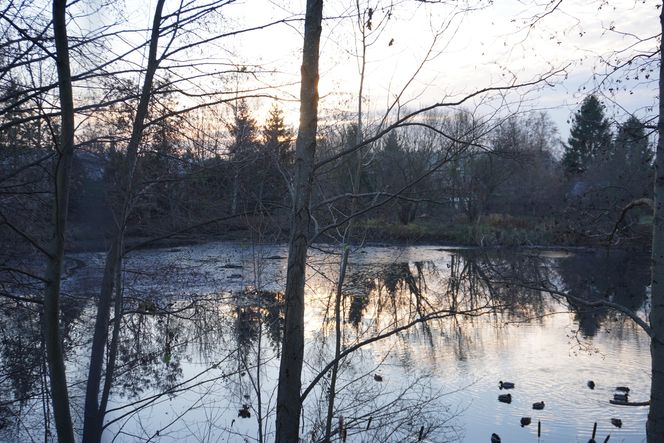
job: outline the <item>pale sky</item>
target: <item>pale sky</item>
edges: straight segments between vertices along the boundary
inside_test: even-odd
[[[569,129],[567,121],[587,92],[599,84],[608,68],[602,60],[631,57],[640,51],[651,52],[658,46],[659,1],[651,0],[430,0],[423,2],[416,0],[369,1],[360,1],[361,13],[373,8],[372,31],[368,33],[367,61],[363,99],[366,120],[371,121],[382,115],[396,95],[405,88],[400,103],[411,110],[441,101],[458,99],[478,89],[531,81],[548,72],[564,68],[565,72],[537,88],[521,89],[498,98],[484,95],[463,105],[481,115],[506,115],[516,111],[546,110],[558,126],[561,138],[566,141]],[[299,73],[305,0],[240,0],[221,7],[219,15],[186,34],[185,42],[282,20],[288,22],[222,39],[181,54],[175,63],[193,64],[199,72],[212,72],[244,65],[261,71],[255,76],[227,74],[200,84],[201,88],[227,90],[260,88],[260,93],[279,97],[289,123],[296,128],[298,120]],[[325,0],[321,50],[320,108],[323,121],[328,123],[351,117],[357,108],[360,41],[355,0]],[[656,106],[658,72],[642,72],[636,82],[633,74],[610,77],[620,81],[610,93],[608,84],[602,91],[608,115],[622,122],[627,111],[642,118],[656,114],[648,107]],[[125,2],[131,26],[144,30],[124,37],[127,47],[147,37],[155,0],[143,3]],[[273,102],[268,99],[249,100],[260,123]],[[90,27],[112,21],[110,17],[94,16]],[[167,0],[166,9],[178,7],[179,2]],[[134,54],[134,61],[142,65],[144,54]],[[630,84],[629,91],[617,91],[617,87]],[[119,53],[123,50],[121,41],[113,49]]]
[[[530,109],[547,109],[566,140],[568,131],[566,121],[588,91],[598,84],[602,77],[593,78],[593,72],[603,74],[607,69],[599,57],[609,58],[615,51],[627,49],[623,57],[655,48],[658,42],[655,38],[638,45],[638,39],[645,39],[659,34],[659,1],[595,1],[563,0],[553,13],[544,15],[557,1],[498,0],[493,2],[467,2],[480,8],[464,13],[460,8],[447,5],[467,3],[462,1],[424,4],[413,0],[392,1],[391,17],[383,27],[369,34],[373,44],[368,47],[364,98],[365,108],[373,115],[383,113],[388,102],[408,81],[431,47],[434,52],[407,89],[401,102],[412,109],[449,98],[458,98],[477,89],[508,84],[513,80],[530,81],[551,70],[566,67],[566,76],[558,76],[538,91],[524,90],[499,102],[488,100],[477,109],[485,114],[497,108],[504,113]],[[321,112],[328,115],[343,109],[356,109],[359,82],[358,42],[360,38],[354,18],[333,18],[356,14],[355,1],[329,1],[324,4],[325,21],[321,49]],[[277,83],[293,83],[292,87],[280,88],[280,96],[297,98],[298,88],[302,23],[283,25],[235,39],[238,51],[249,60],[255,60],[278,71]],[[606,89],[607,114],[623,121],[622,108],[641,117],[654,114],[645,108],[656,104],[657,71],[646,82],[642,76],[638,87],[613,95]],[[238,22],[261,23],[275,18],[302,14],[304,1],[286,2],[247,0],[228,7],[227,11],[236,15]],[[374,1],[360,8],[374,8],[374,24],[384,17],[391,3]],[[298,104],[285,104],[291,123],[295,125]],[[432,47],[435,32],[444,26],[448,26]],[[480,103],[475,99],[466,106],[472,109]]]

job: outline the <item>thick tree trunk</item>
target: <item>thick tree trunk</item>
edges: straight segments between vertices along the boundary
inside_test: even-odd
[[[654,215],[652,249],[652,285],[650,323],[653,333],[651,340],[651,359],[652,371],[650,408],[646,427],[648,443],[664,442],[664,102],[661,95],[664,90],[664,67],[661,62],[664,54],[664,46],[660,46],[659,110],[658,133],[658,139],[655,163],[654,205]],[[664,6],[663,4],[660,20],[661,28],[664,32]]]
[[[317,128],[319,47],[321,31],[323,0],[307,0],[307,5],[301,74],[301,87],[300,122],[296,144],[296,170],[294,188],[285,299],[286,303],[285,328],[279,374],[276,426],[276,442],[281,443],[293,443],[299,441],[299,425],[301,406],[300,394],[301,386],[301,375],[304,351],[304,289],[310,215],[310,199],[313,183]]]
[[[66,0],[53,0],[53,23],[56,48],[56,59],[61,109],[61,128],[55,177],[54,220],[54,231],[46,273],[47,282],[44,300],[42,330],[46,349],[54,418],[59,443],[75,442],[69,402],[62,338],[60,330],[60,288],[64,256],[65,236],[70,188],[69,181],[74,149],[74,111],[66,25]]]

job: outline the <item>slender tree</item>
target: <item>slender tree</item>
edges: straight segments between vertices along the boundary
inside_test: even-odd
[[[48,265],[46,273],[46,292],[44,298],[43,331],[49,372],[54,418],[59,443],[71,443],[75,441],[70,409],[67,379],[63,352],[62,335],[60,331],[60,289],[62,276],[70,185],[70,175],[74,152],[74,110],[66,20],[66,0],[53,0],[53,25],[56,50],[56,63],[57,67],[61,125],[55,176],[55,188],[52,244],[48,256]]]
[[[311,217],[309,208],[313,183],[317,141],[318,111],[319,50],[322,27],[323,0],[307,0],[306,8],[304,40],[301,71],[300,106],[300,121],[296,143],[295,164],[295,176],[293,188],[290,237],[285,298],[285,325],[278,384],[276,427],[276,442],[286,443],[299,441],[299,426],[301,407],[301,378],[304,350],[304,294],[306,262],[309,239],[309,228]]]
[[[119,210],[119,217],[111,246],[107,254],[97,311],[90,358],[90,364],[86,389],[83,441],[87,443],[100,442],[103,429],[103,421],[111,385],[110,380],[113,376],[114,362],[107,362],[106,382],[100,396],[102,373],[108,335],[109,320],[114,286],[119,271],[124,250],[124,238],[128,218],[131,211],[134,190],[134,174],[138,157],[138,152],[148,111],[154,77],[160,60],[157,54],[161,26],[162,12],[165,0],[158,0],[154,12],[147,66],[138,107],[133,121],[131,137],[128,143],[125,162],[122,166],[121,187],[123,198]],[[115,355],[116,349],[110,349],[111,355]],[[120,325],[116,323],[116,328]]]

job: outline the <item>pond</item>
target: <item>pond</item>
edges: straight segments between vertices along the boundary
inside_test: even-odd
[[[643,316],[647,315],[649,288],[648,258],[617,251],[553,251],[536,249],[482,251],[424,246],[405,247],[377,246],[352,249],[349,270],[342,292],[342,351],[368,341],[340,362],[333,427],[342,419],[350,441],[441,441],[488,442],[495,431],[506,442],[587,442],[597,422],[597,441],[644,442],[647,408],[610,405],[617,386],[630,386],[630,401],[649,400],[650,364],[649,338],[626,317],[602,308],[587,308],[541,291],[542,286],[568,291],[583,299],[601,298],[621,303]],[[164,441],[199,442],[272,441],[283,312],[282,299],[287,253],[285,246],[232,243],[212,243],[195,246],[134,251],[124,263],[123,291],[125,302],[118,367],[109,405],[105,442]],[[0,403],[0,441],[44,441],[45,389],[37,317],[28,309],[6,305],[2,307]],[[335,354],[334,296],[339,266],[339,248],[322,246],[311,249],[306,290],[306,341],[303,389],[308,389],[302,417],[302,434],[309,440],[319,440],[324,428],[330,379],[325,367]],[[76,419],[80,421],[97,288],[103,263],[103,254],[84,253],[70,255],[66,270],[64,313],[69,378]],[[500,380],[515,383],[514,389],[499,390]],[[498,402],[498,395],[511,393],[511,403]],[[544,401],[544,410],[534,410],[532,403]],[[520,426],[521,417],[531,417],[530,425]],[[621,419],[619,428],[610,419]]]

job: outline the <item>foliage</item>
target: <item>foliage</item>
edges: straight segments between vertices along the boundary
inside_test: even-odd
[[[562,162],[566,172],[571,175],[581,174],[589,168],[593,162],[600,161],[611,157],[612,135],[609,122],[604,115],[604,107],[596,96],[592,94],[584,99],[580,108],[574,116],[567,146],[566,144]]]

